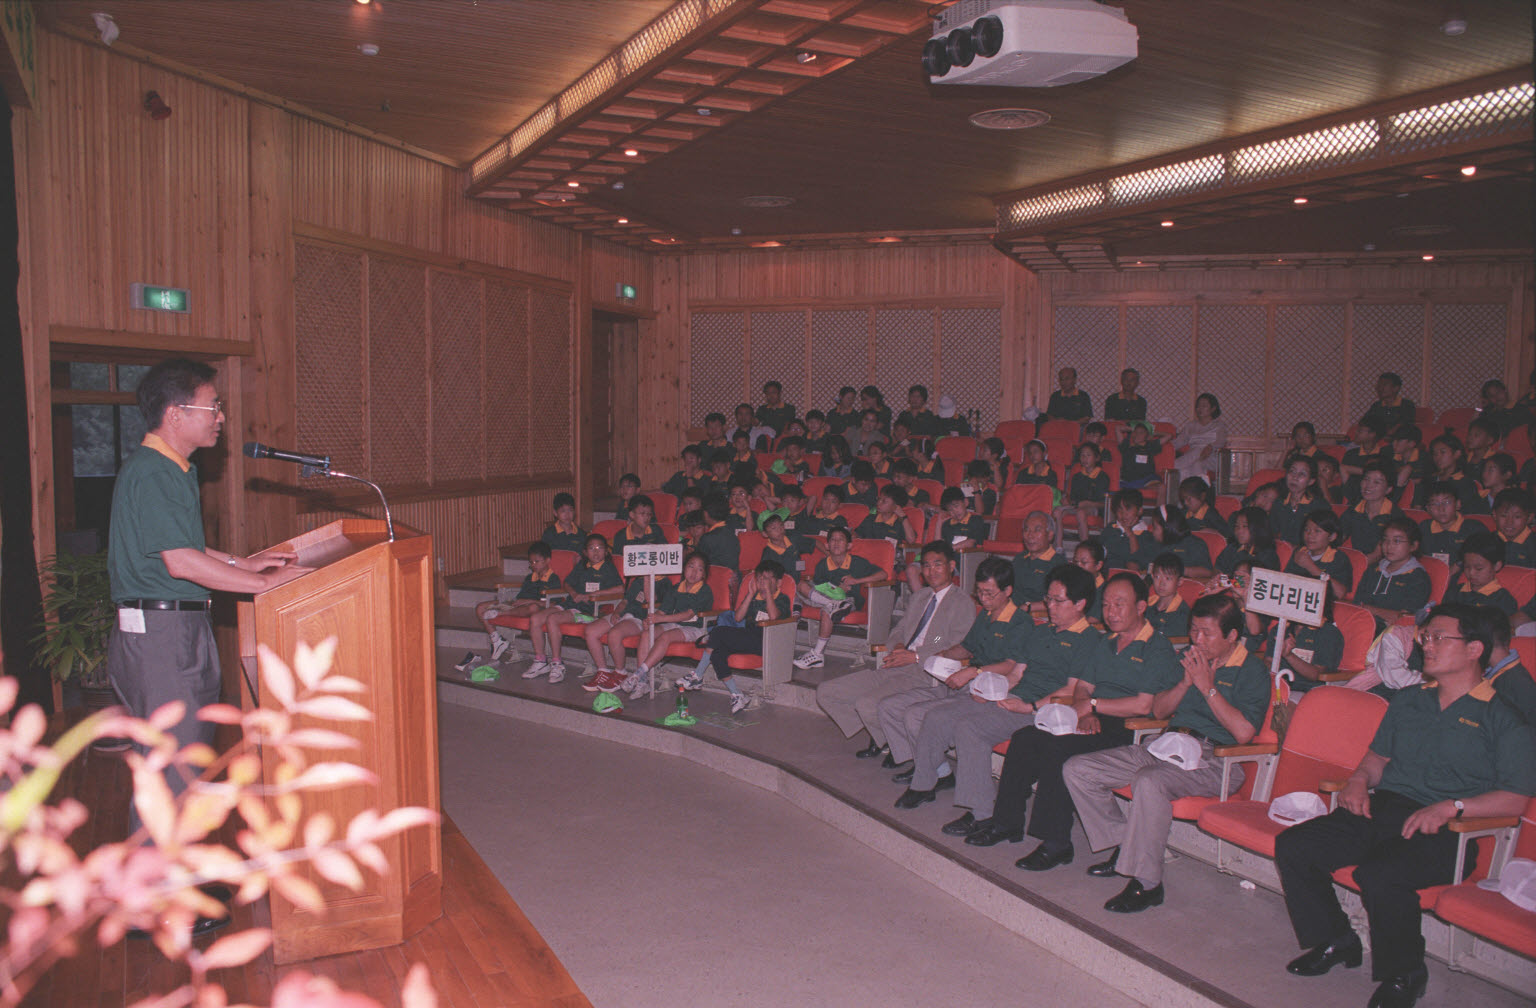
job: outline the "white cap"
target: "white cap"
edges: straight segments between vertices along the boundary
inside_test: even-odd
[[[1284,826],[1290,826],[1327,814],[1327,808],[1322,798],[1314,792],[1306,791],[1296,791],[1280,796],[1272,801],[1267,814],[1271,820]]]
[[[1034,720],[1034,727],[1054,735],[1065,735],[1074,734],[1078,727],[1078,714],[1072,706],[1058,703],[1048,703],[1038,708]]]
[[[1500,894],[1522,909],[1531,912],[1536,912],[1536,861],[1523,858],[1513,858],[1505,865],[1498,878],[1497,887]],[[1487,886],[1492,880],[1485,880],[1478,885]]]
[[[934,655],[924,662],[922,668],[940,681],[946,681],[957,671],[962,667],[962,663],[956,660],[939,655]]]
[[[940,417],[948,419],[953,417],[957,410],[957,403],[953,396],[946,394],[940,397],[938,405],[937,412]]]
[[[1006,677],[998,673],[986,671],[982,671],[971,682],[971,692],[976,696],[984,700],[997,701],[1007,696],[1009,692],[1009,685]]]
[[[1204,766],[1200,742],[1192,736],[1175,731],[1166,731],[1147,746],[1147,751],[1158,758],[1186,770],[1196,770]]]

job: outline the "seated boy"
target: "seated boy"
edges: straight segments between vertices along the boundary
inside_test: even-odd
[[[821,497],[814,508],[801,520],[799,530],[804,537],[812,537],[825,534],[835,527],[847,528],[847,520],[840,510],[841,505],[846,502],[843,487],[836,485],[829,485],[824,488]]]
[[[1485,458],[1480,479],[1479,494],[1491,511],[1493,502],[1499,493],[1515,485],[1516,473],[1516,462],[1510,454],[1503,452],[1495,452]]]
[[[570,493],[562,492],[556,494],[553,500],[554,522],[545,528],[540,540],[551,549],[561,549],[580,554],[584,549],[587,532],[576,523],[576,510],[574,497]]]
[[[969,548],[978,546],[989,537],[989,529],[986,521],[969,510],[966,497],[959,487],[946,487],[941,496],[940,504],[945,516],[939,527],[937,539],[950,543],[957,552]]]
[[[1455,487],[1445,482],[1433,482],[1428,489],[1427,509],[1430,517],[1420,523],[1421,554],[1438,558],[1454,571],[1460,564],[1463,545],[1472,532],[1481,527],[1466,520],[1460,512],[1460,499]]]
[[[1153,436],[1153,428],[1145,420],[1132,423],[1120,445],[1121,459],[1119,488],[1125,490],[1146,490],[1153,493],[1161,485],[1156,466],[1157,457],[1161,450],[1161,440]]]
[[[625,473],[619,479],[619,502],[615,510],[615,518],[622,520],[628,518],[633,499],[639,494],[640,482],[638,475],[631,473]]]
[[[827,423],[826,418],[822,411],[813,409],[806,414],[804,420],[806,428],[805,440],[806,450],[813,453],[823,453],[826,449],[826,439],[832,433]]]
[[[1112,463],[1114,453],[1103,443],[1108,433],[1106,425],[1098,420],[1086,424],[1083,429],[1083,441],[1092,445],[1099,450],[1101,465],[1108,465]]]
[[[1483,472],[1483,464],[1493,452],[1500,435],[1497,425],[1490,421],[1479,417],[1469,423],[1466,436],[1463,469],[1467,477],[1475,481],[1480,480]]]
[[[795,419],[796,412],[794,406],[782,400],[782,385],[777,381],[768,381],[763,387],[764,403],[755,410],[755,417],[759,424],[771,428],[775,436],[783,434],[790,422]]]
[[[907,492],[910,506],[932,510],[933,504],[926,490],[920,490],[915,487],[917,480],[917,466],[910,457],[894,460],[891,466],[890,477],[893,483]]]
[[[709,460],[717,451],[729,449],[731,442],[725,431],[726,425],[726,418],[723,413],[711,412],[705,416],[705,424],[706,434],[705,439],[697,444],[701,460]]]
[[[730,504],[724,496],[718,493],[713,493],[706,499],[704,512],[707,520],[706,529],[696,540],[695,549],[704,554],[710,566],[723,566],[734,572],[738,569],[740,560],[740,548],[736,531],[727,524],[727,519],[730,515]]]
[[[1356,425],[1356,444],[1345,452],[1340,469],[1345,478],[1344,493],[1346,500],[1352,503],[1360,500],[1360,483],[1365,466],[1370,462],[1389,463],[1391,455],[1390,447],[1383,441],[1385,430],[1369,415]]]
[[[1533,513],[1536,509],[1536,501],[1528,491],[1518,488],[1511,488],[1500,492],[1495,498],[1493,504],[1493,514],[1498,534],[1504,541],[1506,551],[1505,564],[1522,567],[1536,567],[1536,537],[1532,536],[1530,524]]]
[[[698,541],[708,527],[707,518],[703,510],[699,508],[694,508],[680,513],[678,520],[678,525],[680,541],[685,554],[698,551]]]
[[[1404,497],[1403,493],[1410,481],[1416,485],[1428,477],[1430,469],[1429,456],[1422,446],[1422,434],[1419,428],[1412,424],[1404,424],[1391,433],[1392,460],[1396,472],[1394,497],[1407,506],[1408,497]]]
[[[874,509],[877,500],[876,475],[869,461],[858,459],[851,464],[849,483],[844,488],[846,503],[863,505]]]
[[[1151,591],[1145,616],[1157,632],[1170,638],[1187,636],[1189,628],[1190,607],[1178,590],[1184,571],[1183,563],[1176,554],[1164,552],[1156,556],[1150,566]]]
[[[662,486],[662,492],[681,498],[684,493],[691,490],[702,495],[708,491],[711,483],[710,475],[702,468],[702,456],[698,445],[688,445],[683,448],[681,455],[682,469],[673,474]]]
[[[797,587],[797,596],[801,604],[816,607],[820,612],[817,640],[810,650],[794,661],[795,667],[802,669],[820,668],[825,664],[824,651],[835,624],[857,609],[861,594],[860,587],[883,580],[884,573],[868,560],[850,552],[851,538],[846,527],[835,527],[827,533],[828,555],[803,574]],[[827,593],[829,589],[842,593],[842,597]]]
[[[560,583],[550,566],[551,548],[542,541],[537,541],[529,545],[528,556],[530,571],[511,602],[505,603],[494,600],[479,603],[476,608],[476,616],[486,629],[491,649],[491,661],[498,662],[504,657],[511,645],[511,636],[516,632],[493,624],[496,617],[513,617],[528,616],[545,607],[543,591],[559,587]]]
[[[1519,608],[1514,596],[1499,582],[1498,573],[1504,567],[1505,545],[1495,532],[1480,531],[1468,536],[1462,549],[1461,576],[1449,586],[1440,604],[1464,603],[1470,605],[1492,605],[1509,617],[1513,617]]]
[[[1416,617],[1431,601],[1431,582],[1427,572],[1415,556],[1420,543],[1418,526],[1405,516],[1397,515],[1386,520],[1382,527],[1380,541],[1380,560],[1361,574],[1354,596],[1354,603],[1367,609],[1377,617],[1378,630],[1395,622],[1403,615]]]
[[[893,483],[885,487],[878,492],[874,513],[863,520],[855,531],[855,537],[865,539],[884,539],[898,544],[918,542],[918,536],[904,512],[908,500],[906,492],[899,486]]]
[[[805,458],[805,442],[803,438],[791,436],[784,439],[780,447],[782,457],[774,461],[767,475],[775,496],[781,496],[786,487],[799,485],[811,475],[810,467]]]
[[[1132,557],[1140,547],[1139,537],[1146,532],[1145,525],[1140,521],[1145,502],[1143,494],[1138,489],[1122,489],[1113,496],[1111,503],[1113,521],[1104,529],[1099,538],[1105,553],[1104,563],[1108,569],[1129,569]]]
[[[654,521],[654,504],[648,495],[636,494],[629,503],[628,516],[628,524],[613,535],[613,551],[621,556],[625,546],[645,544],[662,544],[667,542],[666,536]]]

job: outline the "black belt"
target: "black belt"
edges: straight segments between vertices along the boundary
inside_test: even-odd
[[[1168,731],[1174,732],[1191,736],[1203,742],[1210,742],[1214,745],[1215,743],[1208,736],[1201,732],[1188,727],[1170,727]]]
[[[208,612],[211,607],[211,600],[167,600],[145,599],[126,599],[117,603],[118,608],[170,611],[193,611]]]

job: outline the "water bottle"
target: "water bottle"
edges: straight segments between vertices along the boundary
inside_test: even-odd
[[[689,716],[687,695],[685,689],[680,685],[677,689],[678,694],[676,703],[675,712],[676,716],[680,718],[685,718]]]

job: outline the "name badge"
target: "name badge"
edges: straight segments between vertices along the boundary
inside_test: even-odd
[[[600,583],[594,582],[586,582],[584,586],[584,594],[591,594],[600,590]]]
[[[1138,464],[1144,465],[1148,463],[1148,456],[1144,454],[1139,454],[1135,456],[1135,462]]]
[[[1300,661],[1310,664],[1314,662],[1314,649],[1293,648],[1292,652]]]
[[[118,613],[118,626],[121,632],[136,634],[144,634],[146,630],[144,614],[142,609],[126,608],[119,608]]]
[[[952,545],[957,545],[967,540],[970,537],[963,535],[952,536]]]

